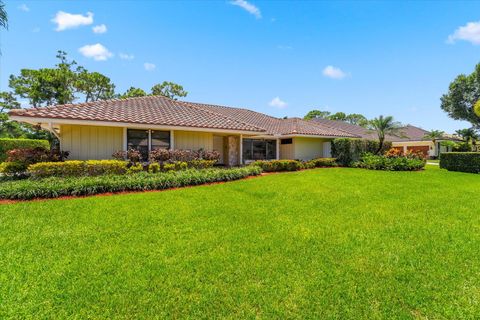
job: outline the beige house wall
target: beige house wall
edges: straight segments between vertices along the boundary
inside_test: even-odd
[[[60,130],[60,142],[62,150],[71,152],[68,159],[73,160],[104,159],[111,159],[114,152],[123,149],[123,128],[117,127],[85,126],[73,125],[61,125]]]
[[[295,151],[294,146],[294,142],[292,139],[292,144],[280,144],[280,159],[292,160],[295,159]]]
[[[213,149],[213,133],[204,132],[182,131],[174,131],[174,149],[191,150],[195,150],[202,149],[210,151],[214,150]]]
[[[294,159],[307,160],[323,157],[323,142],[328,141],[324,139],[303,137],[293,137],[294,155]]]

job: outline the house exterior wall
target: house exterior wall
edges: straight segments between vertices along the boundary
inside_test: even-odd
[[[292,160],[295,159],[294,141],[292,139],[292,144],[280,144],[280,159]]]
[[[294,155],[294,159],[305,160],[311,160],[311,159],[323,157],[323,142],[328,141],[324,139],[303,137],[293,137]]]
[[[194,150],[203,149],[209,151],[213,151],[213,133],[204,132],[182,131],[174,131],[174,148],[184,150]]]
[[[106,159],[111,159],[114,152],[123,149],[123,129],[119,127],[85,126],[75,125],[61,125],[60,130],[60,143],[62,150],[71,152],[68,159],[73,160]]]

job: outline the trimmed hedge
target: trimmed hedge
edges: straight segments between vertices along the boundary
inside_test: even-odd
[[[337,158],[317,158],[308,161],[305,163],[312,163],[313,165],[313,167],[334,167],[338,166],[336,159]]]
[[[132,191],[158,190],[197,185],[216,182],[236,180],[250,176],[258,175],[263,171],[257,166],[248,166],[248,167],[225,169],[212,169],[176,171],[155,174],[144,172],[133,175],[109,175],[93,177],[58,178],[54,177],[38,180],[30,180],[8,181],[0,184],[0,199],[23,200],[27,200],[37,198],[54,198],[64,196],[77,196],[99,194],[97,193]]]
[[[84,161],[70,160],[72,161],[58,162],[40,162],[29,166],[28,171],[33,178],[58,177],[81,176],[93,176],[109,174],[125,174],[127,171],[127,164],[125,161],[111,160],[94,160]]]
[[[379,148],[379,141],[373,140],[363,139],[341,138],[337,138],[332,141],[332,157],[336,158],[338,163],[344,166],[350,166],[361,158],[363,154],[368,153],[374,154]],[[392,147],[392,143],[386,141],[381,151],[382,155],[384,153]]]
[[[448,152],[440,154],[440,168],[449,170],[450,171],[456,171],[472,173],[480,173],[480,152]]]
[[[46,150],[50,150],[50,145],[47,140],[27,139],[18,139],[4,138],[0,138],[0,162],[5,161],[7,157],[7,151],[15,149],[27,149],[42,148]]]
[[[378,155],[369,154],[365,154],[360,161],[355,162],[353,165],[355,167],[368,169],[373,170],[398,171],[415,171],[422,170],[425,166],[426,162],[425,159],[404,157],[389,157]]]
[[[295,171],[299,170],[303,168],[303,164],[301,161],[293,160],[273,160],[265,161],[261,160],[263,161],[256,161],[252,163],[251,162],[251,166],[256,166],[261,167],[263,171],[267,172],[290,171]]]

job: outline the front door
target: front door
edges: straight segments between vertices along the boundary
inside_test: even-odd
[[[224,164],[224,148],[225,150],[224,143],[224,137],[222,136],[213,135],[213,150],[219,152],[220,156],[218,162],[218,164]]]

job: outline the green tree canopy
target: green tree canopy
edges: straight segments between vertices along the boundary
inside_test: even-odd
[[[456,77],[454,81],[450,83],[448,92],[441,97],[441,108],[452,118],[456,120],[464,120],[470,122],[474,127],[479,128],[480,126],[480,115],[475,112],[475,105],[480,103],[480,63],[476,65],[476,66],[474,71],[469,75],[464,75],[462,74]],[[480,104],[478,108],[480,109]]]
[[[364,127],[368,126],[368,121],[366,117],[360,114],[348,114],[345,119],[345,121],[351,124],[352,124]]]
[[[140,97],[147,96],[147,94],[143,89],[134,87],[130,87],[121,97],[123,99],[135,97]]]
[[[19,76],[10,75],[9,85],[13,90],[15,94],[19,95],[20,97],[28,99],[32,106],[37,107],[48,105],[72,103],[75,99],[74,95],[75,91],[74,83],[76,78],[75,61],[68,62],[66,58],[66,53],[62,51],[58,51],[57,57],[60,61],[55,68],[42,68],[37,70],[31,69],[22,69]]]
[[[305,121],[306,120],[309,120],[317,118],[324,119],[328,118],[328,117],[331,113],[328,111],[323,111],[315,109],[310,111],[304,116]]]
[[[180,85],[173,82],[172,82],[165,81],[160,84],[158,84],[154,85],[151,89],[152,95],[159,95],[170,98],[171,99],[177,100],[177,97],[186,97],[188,94],[188,92],[184,90],[183,86]]]
[[[111,79],[102,74],[95,72],[88,72],[86,69],[82,69],[78,74],[74,85],[77,91],[85,96],[85,102],[101,100],[105,100],[109,99],[114,98],[115,94],[115,85],[111,81]]]
[[[328,116],[328,119],[333,120],[342,121],[346,121],[347,117],[347,115],[343,112],[339,112],[332,114]]]
[[[478,141],[479,136],[477,132],[474,128],[468,128],[464,129],[461,129],[456,131],[457,134],[464,140],[468,143],[473,142],[471,143],[476,144],[477,139]]]

